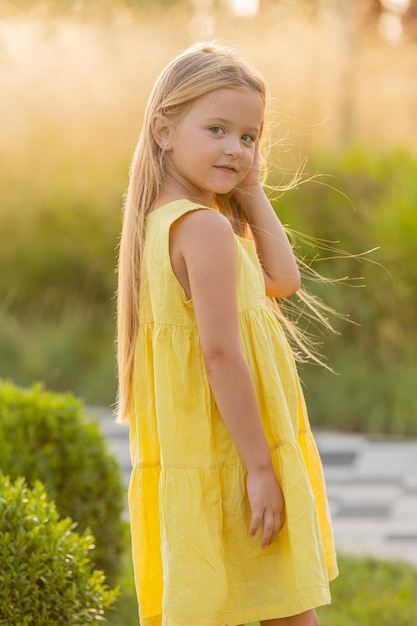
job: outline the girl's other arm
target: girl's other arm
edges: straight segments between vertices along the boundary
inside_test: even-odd
[[[230,223],[222,216],[212,211],[202,210],[188,215],[177,224],[171,235],[171,256],[175,273],[174,259],[182,258],[186,266],[189,286],[196,316],[203,356],[210,385],[218,407],[242,460],[248,471],[247,488],[252,514],[250,529],[251,536],[262,526],[261,547],[267,547],[282,527],[284,520],[284,505],[282,493],[274,473],[269,448],[264,434],[250,371],[241,348],[236,289],[237,281],[237,257],[235,240]]]

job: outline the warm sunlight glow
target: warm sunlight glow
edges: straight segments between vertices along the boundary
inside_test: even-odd
[[[380,0],[383,7],[388,11],[398,14],[403,14],[409,9],[410,5],[410,0]]]
[[[241,17],[253,17],[257,15],[259,11],[260,0],[232,0],[232,9],[235,15]]]

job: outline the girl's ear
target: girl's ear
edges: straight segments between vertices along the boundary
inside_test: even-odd
[[[165,151],[170,150],[172,146],[173,132],[172,126],[165,116],[161,114],[156,114],[152,119],[151,124],[151,128],[153,136],[156,142],[161,149]]]

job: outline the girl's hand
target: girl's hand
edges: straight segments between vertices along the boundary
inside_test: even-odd
[[[248,191],[259,185],[260,162],[259,151],[259,144],[257,141],[255,147],[255,152],[253,161],[252,165],[250,169],[243,180],[239,183],[235,189],[242,192]]]
[[[262,548],[266,548],[270,545],[284,525],[285,519],[285,515],[284,511],[285,507],[283,494],[272,467],[269,469],[249,472],[247,478],[247,493],[252,513],[249,531],[250,536],[254,536],[259,528],[262,526],[262,532],[260,544]]]

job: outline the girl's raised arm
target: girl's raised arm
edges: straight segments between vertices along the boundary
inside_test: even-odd
[[[235,190],[235,196],[242,208],[248,220],[254,240],[260,262],[263,269],[267,296],[275,297],[286,297],[296,292],[300,287],[300,274],[294,254],[286,233],[267,197],[259,180],[259,157],[257,152],[252,168],[246,177]]]
[[[250,371],[241,348],[237,302],[237,258],[235,238],[230,224],[227,219],[213,211],[201,210],[189,214],[177,224],[171,235],[171,256],[175,273],[176,262],[185,264],[198,327],[203,356],[210,385],[218,407],[242,460],[248,471],[247,488],[252,514],[249,534],[254,535],[262,525],[261,547],[267,547],[282,527],[284,520],[284,505],[282,493],[274,473],[269,450],[262,425]]]

